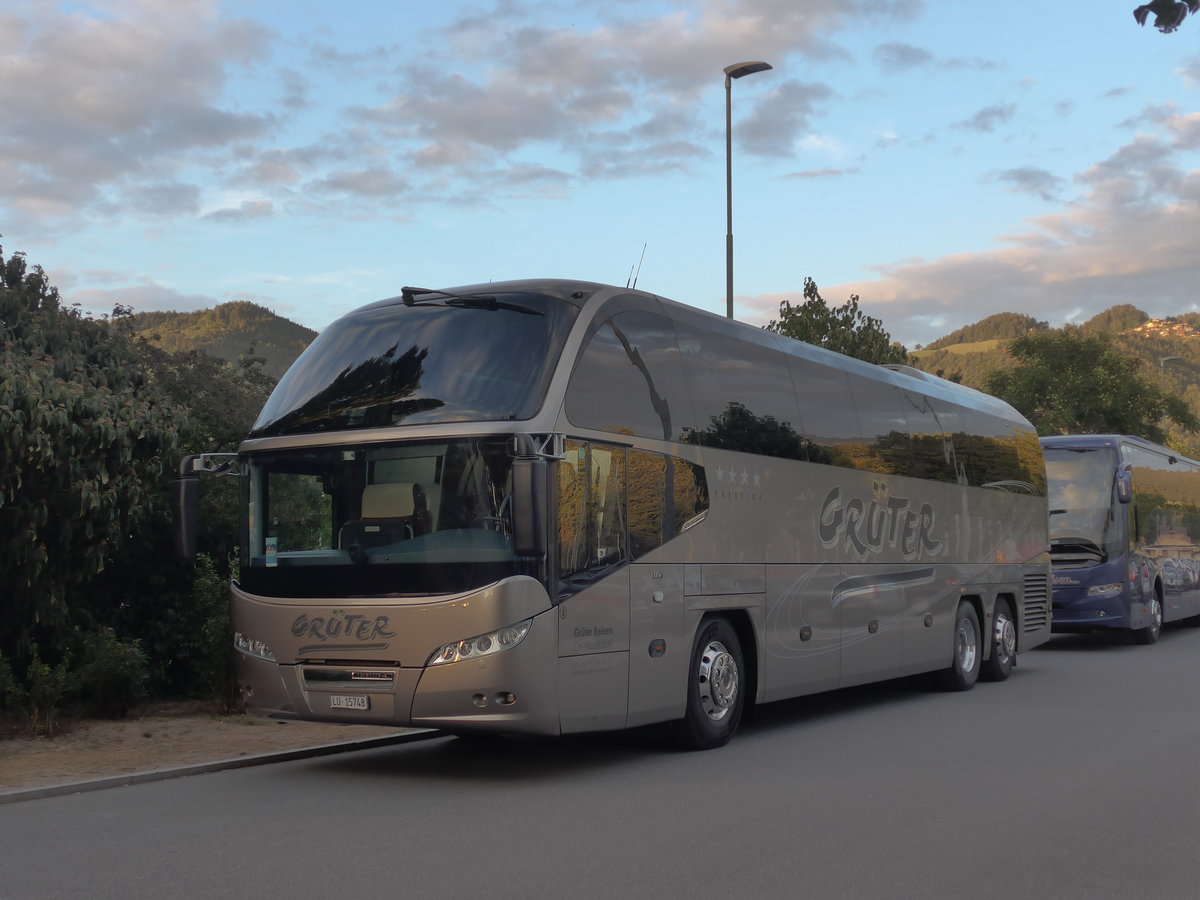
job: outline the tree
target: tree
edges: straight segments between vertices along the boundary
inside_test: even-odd
[[[97,619],[138,642],[145,650],[149,667],[148,689],[157,696],[215,699],[222,709],[232,709],[238,701],[230,650],[232,644],[227,597],[231,566],[237,562],[239,478],[206,478],[201,495],[199,546],[202,552],[195,562],[181,562],[174,555],[170,512],[159,504],[135,540],[114,554],[106,568],[88,587],[88,605]],[[178,454],[165,469],[158,489],[165,494],[179,457],[186,453],[234,451],[245,436],[275,383],[264,371],[262,359],[250,353],[230,364],[198,351],[165,352],[154,345],[153,338],[138,334],[133,339],[147,373],[172,401],[188,411],[187,429],[181,429]]]
[[[1132,12],[1139,26],[1143,26],[1151,13],[1155,15],[1154,25],[1160,32],[1165,34],[1173,32],[1184,22],[1189,13],[1194,14],[1200,12],[1200,0],[1151,0],[1150,3],[1138,7]]]
[[[168,487],[182,452],[233,450],[244,436],[274,383],[252,352],[233,365],[196,353],[165,353],[134,332],[127,307],[118,306],[113,315],[98,321],[65,304],[40,267],[30,267],[20,253],[0,261],[0,712],[23,712],[49,731],[57,703],[71,699],[93,713],[119,713],[145,688],[175,696],[231,696],[227,669],[231,641],[226,596],[229,556],[236,543],[236,479],[224,479],[206,494],[207,514],[202,542],[209,555],[197,565],[176,561],[171,551]]]
[[[1019,337],[1011,342],[1007,350],[1016,363],[1012,368],[994,371],[985,379],[984,390],[1010,403],[1033,423],[1039,434],[1102,433],[1135,434],[1160,443],[1167,438],[1161,419],[1166,414],[1179,427],[1190,432],[1200,429],[1200,423],[1181,398],[1166,394],[1152,382],[1139,376],[1143,362],[1117,353],[1106,334],[1086,335],[1076,328],[1066,328]]]
[[[794,307],[785,299],[780,305],[779,320],[773,320],[766,326],[767,330],[876,364],[905,364],[908,359],[907,351],[901,344],[892,341],[889,333],[883,329],[882,322],[861,312],[859,308],[859,295],[852,294],[849,301],[841,307],[830,308],[822,298],[815,282],[807,277],[804,284],[804,303]]]
[[[29,269],[22,253],[0,260],[0,582],[9,596],[0,608],[0,652],[11,659],[27,659],[34,642],[41,642],[43,658],[50,660],[63,649],[73,622],[69,612],[71,596],[103,570],[112,552],[125,544],[149,512],[166,500],[159,492],[159,478],[175,446],[186,414],[147,379],[129,342],[106,321],[95,321],[64,305],[40,267]]]

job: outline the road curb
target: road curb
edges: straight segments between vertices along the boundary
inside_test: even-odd
[[[444,736],[444,732],[430,729],[421,729],[394,735],[318,745],[285,751],[277,751],[189,765],[105,777],[67,784],[53,785],[0,792],[0,805],[17,802],[81,793],[221,771],[330,755],[420,741]]]

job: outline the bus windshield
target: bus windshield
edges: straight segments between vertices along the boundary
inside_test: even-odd
[[[409,303],[398,298],[368,306],[336,321],[321,333],[280,380],[251,431],[251,438],[419,424],[491,420],[530,419],[540,407],[567,334],[579,310],[564,300],[533,293],[457,296],[430,292]]]
[[[267,452],[249,455],[243,467],[241,587],[254,594],[279,597],[340,597],[426,595],[477,588],[522,571],[511,541],[510,456],[503,436]]]
[[[1078,448],[1044,447],[1048,484],[1050,537],[1052,549],[1082,551],[1092,550],[1106,557],[1112,552],[1118,536],[1113,524],[1115,520],[1113,488],[1117,461],[1113,450],[1105,448]]]

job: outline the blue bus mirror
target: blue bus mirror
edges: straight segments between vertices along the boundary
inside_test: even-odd
[[[1132,480],[1132,472],[1127,468],[1117,470],[1115,481],[1117,498],[1121,504],[1126,504],[1130,503],[1133,497]]]

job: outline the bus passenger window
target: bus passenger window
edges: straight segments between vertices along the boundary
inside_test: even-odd
[[[675,517],[675,528],[672,537],[683,533],[703,519],[709,507],[707,485],[704,468],[678,458],[669,457],[673,486],[672,504]]]
[[[632,560],[636,560],[686,531],[702,520],[709,506],[704,468],[678,458],[651,452],[631,450],[629,454],[628,477],[629,554]],[[672,489],[667,491],[668,482]]]
[[[557,529],[559,573],[561,578],[579,586],[602,574],[615,564],[627,559],[625,475],[625,449],[586,442],[566,441],[565,458],[558,464],[557,493],[558,522]]]
[[[588,507],[592,554],[591,561],[594,566],[606,567],[625,558],[625,478],[624,465],[625,451],[621,448],[610,448],[592,444],[591,451],[590,482]]]
[[[567,441],[565,447],[565,458],[557,464],[557,535],[559,572],[564,577],[572,573],[586,568],[586,521],[585,517],[587,458],[586,443]]]
[[[632,450],[629,454],[628,485],[629,527],[630,554],[634,560],[663,544],[666,473],[667,468],[666,457],[657,453]]]

